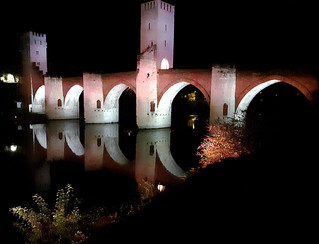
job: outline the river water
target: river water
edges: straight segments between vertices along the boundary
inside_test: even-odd
[[[38,193],[48,201],[54,203],[55,195],[57,190],[63,188],[69,183],[74,187],[76,195],[86,203],[88,207],[106,206],[115,209],[137,197],[145,197],[148,193],[144,186],[150,182],[158,192],[167,189],[184,181],[187,170],[198,165],[197,150],[205,132],[205,126],[197,126],[197,120],[191,117],[186,126],[178,129],[167,128],[163,129],[141,130],[128,127],[123,128],[118,124],[83,124],[76,120],[70,120],[50,121],[45,124],[11,125],[3,134],[1,142],[4,158],[2,162],[6,167],[6,179],[9,179],[7,199],[8,203],[6,211],[11,207],[20,206],[34,207],[32,203],[32,196]]]

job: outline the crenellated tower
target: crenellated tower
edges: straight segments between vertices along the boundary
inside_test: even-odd
[[[35,33],[35,32],[25,32],[21,39],[22,51],[22,79],[21,94],[23,94],[23,108],[31,112],[40,113],[45,113],[45,107],[44,80],[44,76],[47,72],[47,49],[46,34]]]
[[[36,33],[31,31],[24,34],[23,37],[22,41],[23,45],[23,65],[26,66],[31,66],[33,65],[39,69],[43,74],[44,76],[47,72],[47,49],[46,34]]]
[[[141,21],[140,32],[141,36],[140,43],[140,53],[142,53],[150,47],[156,44],[156,64],[158,69],[164,69],[173,68],[174,38],[174,26],[175,6],[167,3],[160,0],[155,0],[141,4]]]

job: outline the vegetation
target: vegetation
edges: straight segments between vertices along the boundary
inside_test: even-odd
[[[130,203],[125,203],[119,208],[117,212],[108,212],[105,207],[99,207],[86,213],[80,212],[80,201],[73,195],[74,189],[69,183],[65,188],[58,190],[54,210],[50,209],[48,204],[42,197],[37,194],[32,197],[37,207],[37,211],[20,206],[9,209],[18,220],[13,225],[18,228],[26,239],[27,243],[46,244],[57,244],[70,243],[75,244],[82,243],[88,240],[92,233],[99,228],[103,228],[122,219],[129,216],[133,216],[149,204],[156,191],[152,182],[144,182],[139,187],[145,189],[139,198]]]
[[[80,212],[78,205],[79,205],[78,199],[74,198],[72,186],[68,184],[64,189],[58,190],[56,197],[56,202],[53,212],[43,198],[37,194],[32,197],[37,206],[38,212],[34,211],[32,208],[28,209],[20,206],[9,209],[21,222],[13,223],[25,236],[29,243],[83,243],[88,237],[81,231],[86,229],[87,227],[84,221],[84,217]]]
[[[208,165],[213,163],[218,162],[226,158],[236,158],[250,153],[250,148],[248,143],[245,137],[245,128],[242,126],[237,126],[236,122],[233,121],[229,123],[223,123],[219,122],[208,126],[208,135],[204,139],[198,149],[199,149],[198,155],[200,156],[200,163],[204,168]]]

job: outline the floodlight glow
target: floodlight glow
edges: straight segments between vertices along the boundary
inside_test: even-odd
[[[17,145],[11,145],[10,148],[11,152],[15,152],[17,149]]]
[[[3,74],[0,78],[0,80],[4,82],[5,83],[15,83],[17,82],[15,76],[9,73],[7,74]]]

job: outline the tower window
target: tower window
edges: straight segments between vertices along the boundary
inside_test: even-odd
[[[36,51],[36,54],[39,55],[39,51]]]
[[[150,145],[149,151],[149,155],[152,156],[154,155],[155,150],[154,149],[154,145]]]
[[[97,109],[100,109],[101,107],[101,101],[99,100],[97,100]]]
[[[97,139],[97,146],[100,147],[102,143],[101,138],[99,136]]]
[[[165,43],[164,44],[166,48],[167,45],[167,41],[165,39]]]
[[[150,103],[150,112],[155,112],[155,102],[153,101],[151,102]]]
[[[150,31],[151,27],[151,24],[149,23],[148,28]]]
[[[167,31],[167,24],[165,24],[165,31]]]
[[[57,103],[58,107],[61,107],[62,105],[62,100],[60,99],[58,99]]]
[[[161,69],[169,69],[169,63],[167,59],[165,58],[163,58],[161,62]]]

